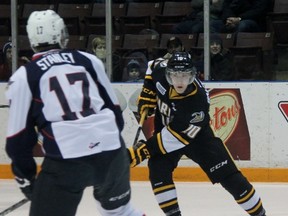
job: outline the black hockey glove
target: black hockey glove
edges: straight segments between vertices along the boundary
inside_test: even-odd
[[[29,181],[28,179],[22,178],[16,176],[15,179],[17,182],[19,186],[19,187],[26,197],[30,200],[32,199],[32,193],[34,185],[35,179],[34,177],[33,179]]]
[[[136,166],[146,159],[148,159],[150,158],[150,154],[148,150],[146,145],[146,141],[142,140],[139,140],[137,143],[132,146],[133,147],[128,148],[128,154],[130,158],[130,167],[134,167]]]

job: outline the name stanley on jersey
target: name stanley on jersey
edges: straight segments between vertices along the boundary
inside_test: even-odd
[[[56,63],[75,63],[75,61],[73,57],[72,53],[56,53],[54,54],[50,54],[36,62],[37,64],[41,69],[42,70],[46,70],[52,65]]]

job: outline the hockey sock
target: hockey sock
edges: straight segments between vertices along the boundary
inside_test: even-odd
[[[176,189],[174,184],[169,184],[171,185],[166,185],[154,186],[153,189],[154,194],[159,205],[162,210],[165,214],[167,216],[181,216],[181,212],[179,208],[177,197]]]
[[[265,209],[263,208],[261,199],[253,187],[243,175],[239,172],[240,173],[236,173],[231,176],[227,177],[225,180],[221,182],[221,185],[233,196],[236,201],[249,215],[254,216],[265,216]]]
[[[97,207],[102,216],[115,216],[119,215],[132,216],[145,216],[145,214],[139,210],[134,208],[131,203],[131,201],[130,201],[126,204],[115,209],[111,210],[104,209],[98,201],[97,202]]]

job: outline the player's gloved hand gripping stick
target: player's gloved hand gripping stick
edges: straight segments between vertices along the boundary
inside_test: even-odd
[[[141,141],[142,140],[138,141],[139,136],[142,129],[143,124],[148,113],[148,109],[145,109],[142,114],[140,119],[139,124],[134,141],[132,147],[128,148],[128,154],[130,158],[130,167],[134,167],[140,163],[144,160],[148,158],[150,158],[150,156],[149,152],[146,147],[146,143]]]

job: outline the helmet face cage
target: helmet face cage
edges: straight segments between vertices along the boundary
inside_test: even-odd
[[[189,86],[194,80],[196,76],[196,69],[193,64],[190,54],[187,52],[175,52],[169,60],[167,64],[166,71],[166,78],[169,84],[173,86],[172,77],[176,77],[185,79]]]
[[[181,78],[182,79],[189,84],[193,83],[194,80],[196,76],[196,71],[193,67],[193,69],[179,70],[178,71],[173,69],[167,68],[166,71],[166,79],[170,85],[173,85],[173,83],[172,79],[178,77],[177,79]]]
[[[52,45],[58,45],[62,48],[66,47],[69,40],[69,36],[68,31],[64,22],[62,18],[56,13],[52,10],[47,10],[43,11],[33,11],[29,17],[28,22],[26,28],[31,47],[35,52],[35,48],[43,46]]]

